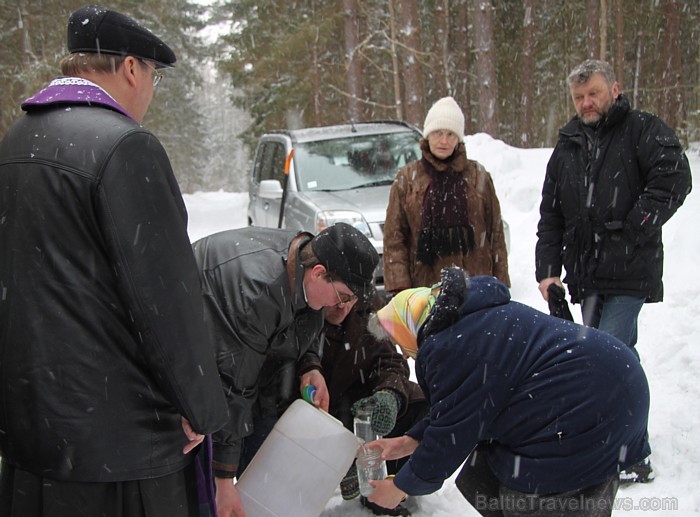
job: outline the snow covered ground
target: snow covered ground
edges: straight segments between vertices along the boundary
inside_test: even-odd
[[[693,191],[679,211],[664,228],[665,258],[665,302],[658,304],[646,304],[641,313],[638,349],[651,386],[650,440],[653,451],[652,458],[657,477],[653,483],[622,487],[618,492],[616,517],[663,516],[683,516],[700,513],[700,383],[696,375],[700,375],[700,323],[694,318],[700,307],[700,231],[700,194]],[[482,133],[465,138],[469,157],[480,161],[493,175],[504,218],[509,222],[511,239],[509,262],[513,299],[547,312],[547,306],[540,296],[534,277],[534,252],[541,186],[551,149],[517,149]],[[214,232],[246,225],[247,193],[207,192],[184,196],[190,216],[189,233],[192,241]],[[409,499],[408,504],[415,517],[446,517],[478,515],[461,496],[450,479],[437,494]],[[372,513],[360,506],[359,500],[343,501],[337,490],[323,512],[322,517],[366,517]],[[700,171],[700,147],[695,145],[688,153],[693,171]],[[571,310],[580,323],[579,305]]]

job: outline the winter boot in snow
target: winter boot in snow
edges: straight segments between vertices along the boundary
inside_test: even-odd
[[[360,501],[362,505],[372,511],[372,514],[382,516],[382,515],[395,516],[402,516],[406,517],[411,516],[411,512],[405,507],[400,504],[396,507],[392,509],[388,508],[385,508],[368,501],[365,496],[361,496]]]
[[[647,483],[653,481],[655,475],[649,457],[636,464],[635,464],[620,472],[620,484],[641,483]]]

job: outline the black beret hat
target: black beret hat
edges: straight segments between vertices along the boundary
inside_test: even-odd
[[[154,61],[157,68],[173,66],[176,60],[174,52],[162,41],[151,32],[126,15],[95,5],[88,5],[80,8],[70,15],[67,30],[67,41],[69,53],[79,52],[102,53],[126,56],[131,55],[135,57]]]
[[[346,223],[337,223],[325,229],[313,238],[311,242],[312,249],[319,262],[326,268],[328,272],[338,277],[361,299],[366,300],[375,295],[375,289],[373,283],[374,272],[379,262],[379,257],[377,251],[365,235],[354,227]]]

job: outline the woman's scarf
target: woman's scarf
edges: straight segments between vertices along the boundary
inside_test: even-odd
[[[418,349],[417,336],[420,328],[426,320],[434,304],[438,290],[424,287],[419,287],[405,290],[398,293],[390,300],[388,304],[377,312],[378,321],[397,345],[408,355],[415,358]]]
[[[469,223],[467,191],[461,168],[454,162],[466,162],[466,154],[463,143],[459,143],[451,156],[443,161],[433,156],[426,140],[421,140],[421,148],[423,152],[422,163],[424,170],[430,178],[430,183],[424,198],[416,254],[416,260],[428,265],[433,265],[438,257],[458,253],[466,253],[475,248],[474,227]]]

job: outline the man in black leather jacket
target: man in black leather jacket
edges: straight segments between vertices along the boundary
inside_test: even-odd
[[[285,230],[253,227],[221,232],[204,238],[193,244],[195,256],[200,268],[205,300],[205,319],[216,350],[218,368],[229,405],[230,420],[226,426],[214,435],[213,469],[216,481],[216,503],[220,515],[241,515],[244,510],[232,480],[240,474],[251,459],[281,413],[300,390],[310,385],[316,386],[315,404],[328,412],[329,395],[321,369],[319,350],[324,307],[348,303],[357,298],[369,298],[374,292],[372,281],[379,257],[373,246],[361,232],[346,223],[338,223],[315,235]]]
[[[69,55],[61,62],[64,75],[23,103],[26,115],[15,123],[0,145],[0,383],[0,516],[196,516],[199,509],[194,454],[186,454],[227,421],[227,410],[211,347],[207,344],[198,272],[186,230],[187,213],[166,153],[156,137],[140,125],[163,67],[173,66],[175,55],[167,45],[132,19],[111,10],[89,5],[72,13],[68,26]]]
[[[627,97],[621,93],[611,66],[603,61],[587,60],[572,70],[568,80],[577,114],[559,133],[559,140],[549,161],[543,188],[536,251],[536,277],[543,297],[547,302],[550,283],[560,284],[562,265],[566,271],[565,280],[573,303],[581,303],[584,324],[604,331],[616,337],[636,351],[638,315],[644,302],[660,302],[663,298],[663,256],[662,227],[683,203],[691,187],[691,176],[688,160],[674,131],[655,115],[631,109]],[[644,473],[631,479],[637,481],[651,479],[649,464]]]

